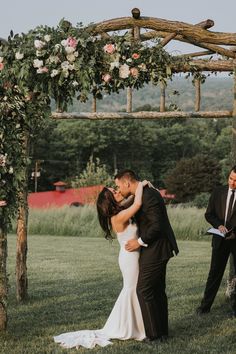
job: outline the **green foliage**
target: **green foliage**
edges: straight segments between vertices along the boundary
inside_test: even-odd
[[[201,193],[195,196],[192,202],[191,201],[191,205],[196,207],[200,209],[202,208],[206,208],[207,207],[210,195],[210,193],[204,192],[202,193]]]
[[[113,180],[111,176],[108,173],[105,165],[100,163],[99,157],[95,159],[95,162],[93,156],[90,156],[90,157],[85,170],[80,174],[78,178],[71,182],[71,184],[73,188],[77,188],[85,186],[102,185],[108,185],[112,184]]]
[[[93,237],[104,237],[98,221],[96,207],[93,205],[86,205],[82,207],[73,207],[65,206],[61,208],[35,209],[33,208],[29,210],[29,235],[41,235],[64,236]],[[204,217],[205,207],[202,209],[195,207],[191,207],[187,205],[180,205],[168,206],[168,214],[177,238],[183,240],[202,240],[208,225]]]
[[[182,159],[177,163],[175,168],[171,170],[165,179],[165,183],[169,192],[174,193],[178,202],[184,202],[189,201],[198,194],[202,192],[210,192],[216,185],[220,183],[221,174],[221,170],[218,162],[214,159],[205,155],[198,155],[190,159]]]

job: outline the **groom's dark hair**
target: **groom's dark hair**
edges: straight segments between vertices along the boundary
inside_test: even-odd
[[[118,180],[125,178],[131,181],[135,181],[139,180],[138,177],[135,172],[129,169],[125,169],[120,171],[115,175],[115,179],[119,179]]]

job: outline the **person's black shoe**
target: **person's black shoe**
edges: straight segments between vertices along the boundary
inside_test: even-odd
[[[200,306],[196,309],[196,314],[200,316],[203,315],[204,315],[210,312],[210,309],[205,309]]]
[[[154,337],[148,338],[148,337],[143,340],[142,343],[151,344],[151,345],[163,343],[167,341],[168,339],[168,335],[164,335],[159,337]]]

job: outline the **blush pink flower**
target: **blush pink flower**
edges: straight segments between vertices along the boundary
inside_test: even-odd
[[[110,82],[111,78],[112,78],[110,74],[108,73],[104,74],[102,77],[103,81],[107,83]]]
[[[105,50],[103,51],[109,54],[113,54],[114,53],[116,49],[114,44],[106,44],[103,49]]]
[[[67,40],[67,45],[70,47],[76,48],[76,47],[78,43],[78,41],[73,37],[68,37]]]
[[[130,72],[131,76],[135,77],[136,79],[139,75],[139,72],[137,68],[133,67],[131,69],[130,67]]]
[[[132,56],[133,59],[139,59],[140,58],[140,54],[136,53],[133,53]]]
[[[0,63],[0,70],[3,70],[4,66],[4,65],[1,61]]]
[[[41,67],[37,69],[37,73],[39,74],[46,73],[48,72],[48,68],[46,67]]]

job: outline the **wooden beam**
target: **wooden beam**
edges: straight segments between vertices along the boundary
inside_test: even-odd
[[[217,45],[207,43],[203,42],[199,42],[195,41],[190,38],[186,38],[188,42],[189,43],[199,47],[204,48],[219,54],[223,56],[226,56],[232,58],[236,58],[236,54],[235,52],[230,50],[226,48],[221,47]]]
[[[196,24],[195,26],[198,26],[205,29],[212,28],[210,27],[214,26],[214,21],[209,19],[206,20]],[[167,44],[178,35],[177,34],[175,31],[175,33],[169,34],[160,42],[160,46],[161,44],[163,47]]]
[[[128,29],[137,26],[141,28],[146,28],[151,29],[155,31],[162,31],[166,33],[177,33],[176,39],[178,39],[178,35],[183,36],[199,43],[208,43],[220,45],[236,45],[236,33],[215,32],[204,29],[199,26],[188,24],[183,22],[166,20],[157,18],[149,17],[140,17],[139,19],[135,19],[131,17],[122,17],[113,19],[88,26],[87,29],[92,35],[96,35],[103,32],[107,32]],[[162,36],[165,37],[166,35]]]
[[[182,55],[177,56],[181,58],[184,57],[196,57],[209,55],[214,54],[214,52],[209,50],[205,50],[207,51],[196,52],[183,54],[184,55]]]
[[[74,112],[70,113],[64,112],[60,113],[56,112],[52,112],[51,118],[60,120],[64,119],[68,120],[72,119],[89,119],[94,120],[115,119],[113,120],[122,119],[149,119],[172,118],[229,118],[233,115],[232,111],[210,111],[188,112],[170,111],[166,112],[142,111],[140,112],[134,112],[130,113],[122,112],[98,112],[94,113],[86,112]]]
[[[174,65],[174,63],[171,67],[173,72],[191,72],[193,68],[200,71],[209,71],[224,72],[228,72],[233,71],[236,64],[236,60],[213,60],[209,61],[202,59],[195,59],[197,60],[193,60],[188,63],[181,63]]]

